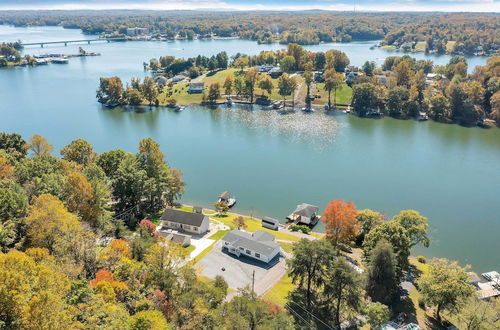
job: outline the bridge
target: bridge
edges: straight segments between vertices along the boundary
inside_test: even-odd
[[[63,44],[66,46],[70,43],[85,43],[85,42],[89,44],[92,42],[105,41],[109,43],[109,42],[116,41],[123,41],[127,40],[123,37],[118,37],[114,38],[105,38],[89,39],[73,40],[53,41],[41,42],[21,43],[21,46],[29,46],[40,45],[43,49],[44,45],[57,44]]]

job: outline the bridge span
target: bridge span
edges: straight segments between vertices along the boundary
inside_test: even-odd
[[[63,44],[66,46],[70,43],[85,43],[85,42],[89,44],[92,42],[97,42],[102,41],[109,42],[107,43],[114,41],[125,41],[126,39],[122,37],[119,37],[115,38],[101,38],[91,39],[71,40],[53,41],[41,42],[37,42],[21,43],[22,46],[31,46],[40,45],[43,49],[44,45],[57,44]]]

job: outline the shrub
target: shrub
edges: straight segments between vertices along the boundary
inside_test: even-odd
[[[425,264],[426,262],[426,258],[423,256],[417,256],[418,263],[419,261],[420,263]]]
[[[307,227],[309,226],[301,225],[295,225],[295,224],[288,227],[293,231],[300,231],[305,234],[309,234],[311,232],[311,228]]]

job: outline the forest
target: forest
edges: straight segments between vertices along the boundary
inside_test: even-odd
[[[132,11],[117,10],[100,12],[90,11],[0,11],[0,24],[11,24],[17,26],[44,25],[56,26],[61,25],[67,28],[78,28],[89,34],[124,34],[128,27],[146,27],[154,34],[161,34],[171,38],[178,36],[184,38],[207,37],[213,34],[220,37],[228,37],[235,36],[261,43],[295,43],[304,45],[335,41],[344,42],[363,40],[383,40],[381,45],[388,45],[407,50],[414,50],[417,43],[422,42],[427,52],[469,54],[496,54],[500,45],[499,16],[493,13],[365,13],[321,11],[289,12],[255,11],[244,12],[164,11]]]

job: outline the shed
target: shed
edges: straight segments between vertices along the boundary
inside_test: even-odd
[[[268,217],[264,217],[262,220],[262,227],[269,228],[269,229],[278,230],[280,222],[276,219]]]

